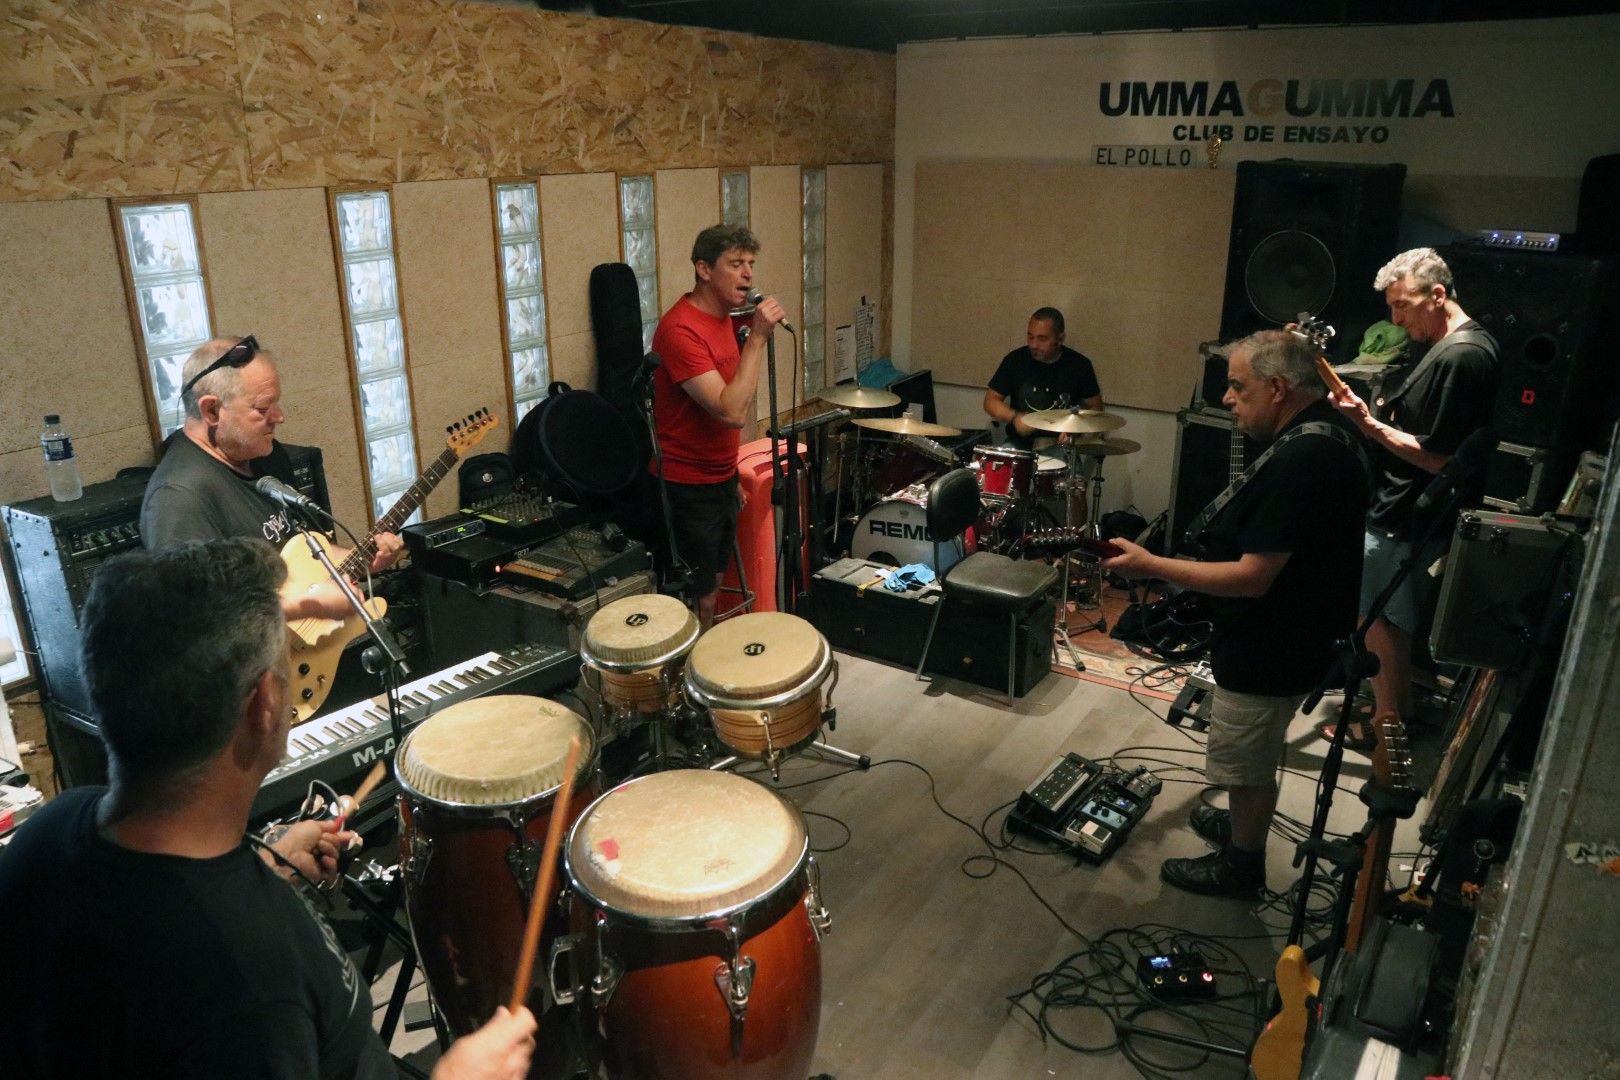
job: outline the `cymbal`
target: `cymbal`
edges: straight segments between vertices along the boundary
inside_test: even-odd
[[[900,397],[892,392],[854,385],[843,385],[824,388],[818,395],[822,400],[834,405],[852,409],[874,409],[891,407],[900,403]]]
[[[1098,437],[1072,440],[1071,445],[1079,456],[1092,457],[1118,456],[1139,452],[1143,445],[1133,440],[1121,437],[1100,436]]]
[[[873,418],[857,419],[851,422],[857,427],[899,435],[913,435],[931,437],[953,436],[962,434],[961,429],[929,423],[903,416],[896,418]]]
[[[1076,410],[1059,409],[1028,413],[1021,418],[1024,424],[1035,429],[1052,433],[1080,435],[1099,435],[1122,428],[1126,422],[1123,416],[1099,410]]]

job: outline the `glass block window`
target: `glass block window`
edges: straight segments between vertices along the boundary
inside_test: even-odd
[[[749,223],[749,172],[745,169],[727,171],[722,174],[721,181],[722,218],[725,225],[747,227]]]
[[[638,287],[642,325],[643,350],[651,350],[652,336],[660,316],[658,296],[654,182],[652,176],[627,176],[620,179],[621,224],[623,241],[624,259],[634,273]]]
[[[544,397],[550,381],[548,345],[537,188],[533,182],[497,183],[495,193],[500,248],[502,297],[515,424]]]
[[[802,260],[803,303],[801,329],[801,347],[803,352],[804,390],[807,398],[823,389],[825,376],[824,291],[825,236],[825,168],[807,168],[802,171],[802,217],[803,221]]]
[[[417,464],[403,325],[401,317],[389,195],[384,191],[338,192],[333,198],[344,291],[344,311],[348,322],[355,386],[359,407],[366,476],[373,521],[385,514],[417,477]]]
[[[119,205],[116,217],[121,237],[129,288],[136,309],[151,398],[151,411],[161,439],[180,426],[184,418],[179,396],[182,383],[181,372],[187,355],[212,336],[209,302],[197,238],[195,207],[190,201]]]
[[[0,580],[0,636],[10,640],[15,651],[15,655],[12,661],[0,667],[0,684],[8,685],[25,678],[29,675],[28,663],[23,650],[23,642],[7,583]]]

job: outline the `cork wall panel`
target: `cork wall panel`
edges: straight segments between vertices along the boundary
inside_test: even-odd
[[[1065,311],[1069,343],[1095,360],[1106,401],[1171,412],[1184,403],[1196,373],[1196,344],[1217,334],[1234,178],[1230,170],[1173,170],[1150,175],[1076,165],[1032,165],[1024,163],[926,163],[917,168],[912,366],[932,368],[936,381],[983,387],[1003,354],[1023,341],[1029,312],[1048,304]],[[1031,229],[1038,229],[1040,243],[1031,243]]]
[[[41,205],[0,205],[0,313],[0,454],[7,455],[0,479],[0,499],[29,498],[45,490],[37,440],[43,414],[59,412],[75,441],[85,482],[110,478],[120,467],[151,463],[153,448],[111,217],[105,200],[79,200]]]
[[[445,426],[485,406],[506,425],[509,421],[490,185],[481,179],[405,183],[393,187],[401,294],[405,306],[407,341],[420,464],[424,467],[446,446]],[[451,474],[430,494],[424,515],[430,517],[452,512],[457,506],[455,475]],[[508,442],[504,431],[488,436],[473,453],[502,449]]]
[[[825,314],[826,328],[824,355],[827,359],[828,382],[832,381],[835,330],[838,325],[854,325],[856,309],[863,298],[874,305],[880,304],[883,266],[883,166],[879,164],[828,166],[826,183]]]
[[[660,312],[668,310],[679,298],[691,289],[693,281],[691,255],[693,242],[701,229],[720,223],[719,169],[687,169],[683,170],[661,170],[655,174]]]
[[[748,160],[768,162],[892,160],[895,57],[822,45],[461,0],[205,0],[197,3],[73,3],[15,0],[0,72],[0,140],[19,151],[0,166],[0,200],[47,199],[94,193],[121,195],[602,171],[641,172]]]
[[[61,199],[87,194],[136,195],[188,193],[254,186],[249,164],[231,0],[196,0],[186,3],[67,3],[60,0],[9,0],[0,48],[0,144],[8,149],[0,160],[0,200]]]
[[[796,166],[763,166],[750,169],[750,227],[762,245],[755,264],[755,284],[767,294],[777,297],[786,310],[788,320],[798,327],[802,321],[802,211],[801,170]],[[776,334],[778,368],[777,391],[779,412],[788,411],[793,389],[793,339],[780,329]],[[762,374],[757,403],[757,416],[769,416],[767,377]]]
[[[597,379],[589,300],[589,274],[598,263],[621,261],[616,175],[609,173],[546,176],[540,179],[541,224],[552,379],[564,381],[578,389],[594,389]]]
[[[210,292],[219,333],[253,333],[277,359],[287,420],[277,435],[285,442],[320,447],[334,511],[354,528],[371,520],[365,502],[337,275],[324,190],[306,188],[292,191],[209,194],[199,197],[199,227],[205,247]]]

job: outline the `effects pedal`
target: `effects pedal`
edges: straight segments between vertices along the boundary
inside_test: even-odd
[[[1162,783],[1143,768],[1127,773],[1115,767],[1101,765],[1072,752],[1058,757],[1021,793],[1008,818],[1009,827],[1018,832],[1051,842],[1090,862],[1101,863],[1122,844],[1135,824],[1145,815]]]
[[[1188,670],[1182,688],[1168,711],[1167,722],[1174,726],[1185,727],[1204,732],[1209,726],[1215,686],[1211,669],[1207,661],[1200,661]]]
[[[1156,998],[1167,1001],[1214,998],[1219,994],[1215,972],[1209,968],[1201,954],[1193,950],[1167,954],[1142,955],[1138,958],[1137,971],[1139,979],[1145,989]]]

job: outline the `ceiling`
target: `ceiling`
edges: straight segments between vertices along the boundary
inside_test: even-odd
[[[886,52],[905,42],[964,38],[1179,30],[1233,27],[1435,23],[1522,18],[1530,7],[1537,18],[1620,11],[1620,0],[1543,0],[1532,6],[1521,0],[1272,0],[1245,3],[1234,0],[535,0],[544,9],[751,33],[768,37],[813,41]]]

